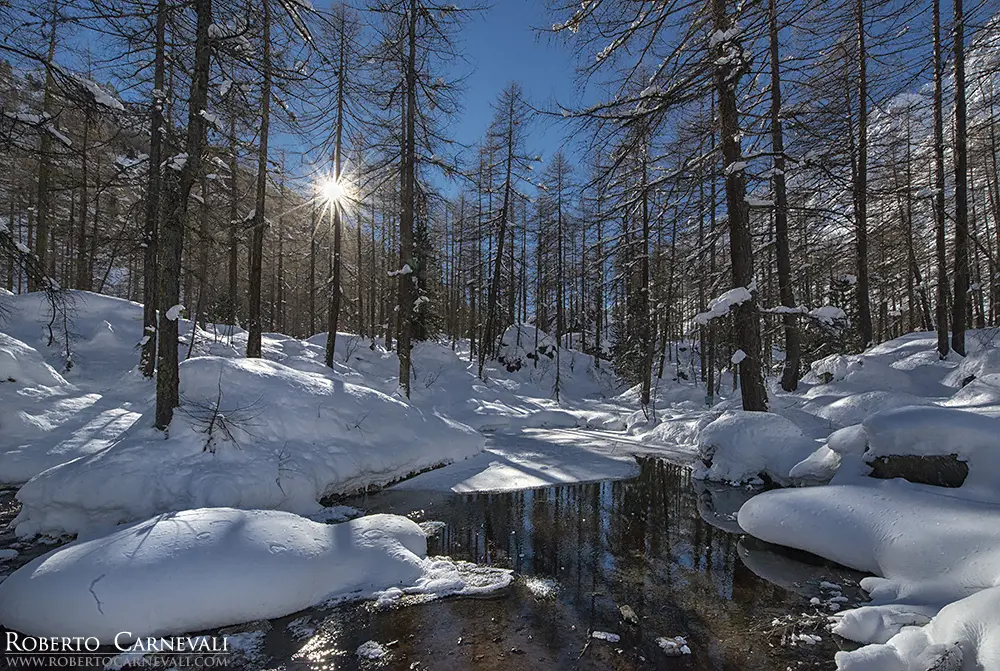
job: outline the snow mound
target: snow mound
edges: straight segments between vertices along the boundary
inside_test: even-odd
[[[944,379],[944,383],[953,387],[962,387],[973,379],[979,379],[985,376],[1000,373],[1000,347],[989,347],[968,353],[961,361],[958,366],[948,373]]]
[[[182,407],[176,412],[167,436],[151,427],[136,430],[101,452],[56,466],[32,479],[17,495],[24,506],[15,521],[18,535],[78,533],[144,518],[164,512],[209,506],[286,510],[307,515],[318,511],[320,497],[388,483],[423,469],[473,456],[483,450],[484,438],[466,426],[419,409],[373,389],[344,381],[335,374],[322,375],[304,372],[267,360],[200,357],[183,362],[180,367]],[[138,424],[153,424],[148,416]]]
[[[0,385],[10,385],[16,389],[32,388],[38,386],[64,388],[70,385],[65,378],[46,362],[36,349],[13,337],[0,332]],[[10,393],[8,386],[0,387],[5,394]]]
[[[96,539],[74,542],[33,560],[0,583],[0,622],[6,627],[33,636],[96,636],[104,644],[111,643],[118,632],[129,631],[135,637],[177,634],[287,615],[334,597],[366,598],[389,587],[405,588],[421,581],[439,560],[426,559],[426,538],[415,522],[395,515],[374,515],[335,525],[323,525],[286,512],[210,508],[163,514]]]
[[[905,626],[884,644],[870,645],[855,651],[837,653],[836,660],[839,669],[847,671],[925,671],[929,669],[945,671],[1000,669],[1000,586],[981,591],[945,607],[924,627]]]
[[[938,488],[896,480],[859,484],[772,491],[754,497],[741,508],[737,519],[746,532],[766,541],[805,550],[853,568],[876,574],[860,583],[871,596],[872,604],[838,614],[834,632],[857,642],[874,644],[849,653],[837,653],[838,669],[914,671],[932,669],[1000,669],[1000,594],[995,586],[1000,583],[1000,505],[941,495]],[[950,657],[952,666],[934,664]],[[917,627],[936,615],[924,628]]]
[[[857,392],[878,391],[899,392],[920,395],[927,389],[905,371],[892,366],[890,358],[872,356],[868,353],[862,355],[845,355],[835,354],[811,363],[811,371],[803,381],[819,385],[807,392],[807,396],[814,393],[827,393],[831,390],[841,390]]]
[[[941,495],[942,489],[899,480],[871,481],[867,483],[769,491],[754,497],[740,508],[737,521],[747,533],[769,542],[801,549],[827,558],[851,568],[876,574],[880,578],[868,578],[861,582],[876,604],[901,602],[939,606],[1000,583],[1000,506]]]
[[[913,394],[881,390],[875,390],[853,394],[831,401],[825,398],[823,402],[812,401],[805,404],[802,409],[827,420],[835,426],[842,427],[860,423],[875,411],[880,411],[908,406],[931,405],[931,401]]]
[[[959,461],[967,462],[970,470],[962,489],[968,494],[974,489],[987,492],[997,491],[1000,481],[1000,460],[996,457],[1000,446],[1000,420],[970,412],[937,406],[919,407],[910,406],[876,413],[867,418],[862,424],[867,440],[867,448],[863,459],[869,464],[879,458],[900,455],[933,456],[957,455]]]
[[[776,414],[738,411],[727,411],[702,429],[698,438],[699,455],[702,463],[695,469],[694,478],[737,483],[766,479],[781,484],[790,484],[789,473],[793,467],[816,450],[817,443],[803,434],[800,428],[790,420]]]

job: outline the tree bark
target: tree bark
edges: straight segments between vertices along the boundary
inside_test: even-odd
[[[775,202],[774,220],[775,226],[775,247],[779,295],[782,306],[796,308],[792,285],[789,236],[788,231],[788,214],[783,136],[781,116],[781,95],[777,0],[769,0],[769,27],[771,82],[771,134],[773,158],[773,173],[772,180]],[[788,392],[796,391],[800,367],[800,343],[794,315],[787,314],[783,316],[785,358],[781,379],[781,387]]]
[[[411,344],[414,303],[414,284],[416,280],[413,253],[414,242],[413,238],[415,205],[415,164],[416,158],[415,133],[417,91],[418,82],[416,61],[418,0],[410,0],[406,20],[407,26],[405,64],[405,103],[403,113],[403,139],[401,155],[401,171],[399,249],[399,271],[407,267],[410,271],[397,274],[398,288],[398,306],[399,332],[397,338],[397,350],[399,362],[399,384],[406,397],[410,398],[411,384]]]
[[[157,384],[155,422],[157,428],[164,430],[169,426],[174,410],[179,404],[178,343],[178,317],[171,319],[169,307],[179,304],[184,230],[190,192],[200,170],[205,134],[205,120],[201,114],[207,102],[211,49],[208,31],[212,21],[212,0],[192,0],[197,18],[196,29],[195,59],[191,78],[186,143],[187,158],[178,176],[171,180],[176,186],[170,198],[171,207],[161,225],[158,268],[160,275],[158,346]]]
[[[963,357],[966,353],[965,335],[968,307],[969,276],[968,223],[968,160],[967,137],[967,111],[965,87],[963,0],[954,0],[954,68],[955,90],[955,187],[954,294],[952,316],[951,348]]]
[[[934,142],[934,202],[936,258],[938,275],[936,293],[936,320],[938,351],[940,358],[945,358],[950,350],[948,334],[948,303],[947,250],[946,246],[944,152],[943,123],[943,72],[940,15],[940,0],[932,0],[933,22],[933,56],[934,84],[933,107]]]
[[[735,89],[745,68],[744,63],[735,64],[729,49],[739,49],[739,45],[725,39],[716,46],[717,65],[714,73],[722,140],[722,153],[726,171],[725,186],[730,235],[730,248],[733,282],[736,287],[744,287],[750,290],[750,299],[736,306],[733,316],[736,346],[746,354],[739,366],[743,410],[748,411],[767,411],[767,397],[762,374],[760,352],[760,327],[754,283],[753,254],[744,174],[738,165],[741,161],[740,130]],[[712,0],[712,12],[715,31],[724,34],[731,28],[731,22],[726,13],[726,0]]]
[[[165,31],[167,16],[166,0],[157,0],[157,9],[155,33],[154,78],[154,91],[150,114],[150,147],[144,219],[143,294],[143,336],[140,357],[140,368],[144,377],[152,378],[154,374],[157,334],[156,330],[158,281],[157,264],[157,241],[159,224],[163,128],[164,121],[163,108],[163,95],[165,60]]]
[[[256,182],[255,208],[252,223],[252,231],[249,255],[249,295],[248,336],[246,356],[250,358],[259,358],[261,354],[262,324],[261,319],[262,269],[263,245],[266,224],[265,214],[268,174],[268,153],[270,110],[270,102],[272,91],[272,74],[270,28],[271,27],[270,0],[260,0],[263,14],[262,59],[261,121]]]
[[[866,35],[864,23],[864,0],[856,0],[855,6],[858,53],[858,93],[857,166],[854,185],[854,201],[856,228],[857,279],[856,292],[861,345],[864,349],[873,342],[873,331],[870,300],[870,286],[868,264],[867,197],[868,181],[868,97]]]

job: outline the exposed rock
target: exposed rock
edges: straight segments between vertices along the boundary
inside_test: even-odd
[[[967,463],[959,460],[957,453],[948,455],[891,455],[875,457],[868,462],[871,467],[871,477],[883,479],[903,478],[910,482],[935,486],[956,488],[962,486],[969,472]]]

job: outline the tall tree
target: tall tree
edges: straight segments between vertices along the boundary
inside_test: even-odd
[[[967,130],[967,109],[965,81],[965,61],[963,0],[953,0],[953,34],[955,97],[955,153],[955,185],[954,292],[952,319],[951,348],[960,355],[966,356],[965,331],[968,318],[969,269],[968,161]]]
[[[771,138],[773,157],[772,186],[774,194],[775,250],[780,301],[785,307],[796,308],[791,275],[791,258],[788,231],[788,208],[785,173],[786,166],[781,114],[781,87],[778,18],[777,0],[769,0],[769,49],[771,76],[771,103],[770,110]],[[800,365],[800,346],[798,330],[792,313],[783,315],[785,358],[781,380],[782,388],[789,393],[797,388]]]
[[[195,46],[188,101],[187,131],[184,154],[173,157],[170,163],[171,174],[166,202],[170,204],[161,223],[160,230],[158,270],[159,274],[159,318],[157,351],[158,355],[155,422],[157,428],[165,430],[171,422],[174,409],[179,405],[178,334],[180,311],[180,285],[185,223],[187,217],[189,196],[201,168],[206,132],[205,110],[207,105],[211,55],[209,29],[212,24],[212,0],[193,0],[192,6],[196,16]]]
[[[854,7],[857,37],[857,55],[858,77],[857,100],[858,109],[857,128],[857,150],[855,160],[853,187],[856,240],[857,279],[856,292],[860,336],[862,349],[873,342],[873,330],[870,301],[870,287],[868,261],[868,225],[867,221],[868,199],[868,88],[865,12],[864,0],[855,0]]]
[[[248,332],[246,356],[259,358],[261,354],[262,325],[261,304],[263,252],[264,235],[267,224],[265,213],[268,183],[268,160],[273,72],[271,32],[272,25],[271,0],[261,0],[262,37],[261,64],[260,122],[255,201],[251,226],[251,238],[249,252],[249,309],[247,326]]]
[[[940,0],[932,0],[933,24],[933,124],[934,185],[933,202],[935,225],[935,244],[937,269],[936,308],[937,347],[939,356],[943,359],[950,351],[948,335],[948,291],[945,204],[945,174],[943,120],[943,64],[940,15]]]
[[[165,121],[163,111],[165,100],[165,50],[167,14],[166,0],[157,0],[155,27],[154,74],[152,97],[150,108],[150,148],[144,213],[143,304],[143,337],[141,343],[140,366],[143,376],[153,378],[155,366],[158,276],[157,271],[157,242],[161,205],[160,198],[163,134]]]
[[[744,354],[738,361],[743,409],[749,411],[767,411],[767,396],[762,373],[760,330],[754,276],[753,251],[740,140],[739,115],[735,90],[748,66],[744,59],[742,48],[732,29],[733,22],[726,9],[726,0],[711,0],[713,28],[719,36],[712,54],[715,62],[715,79],[725,176],[726,208],[729,222],[730,256],[733,284],[746,290],[749,296],[735,307],[733,318],[736,346]]]

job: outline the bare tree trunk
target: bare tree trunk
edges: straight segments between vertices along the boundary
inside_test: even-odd
[[[143,334],[140,358],[140,368],[144,377],[152,378],[154,374],[157,337],[156,333],[158,280],[157,267],[157,244],[160,201],[163,127],[164,121],[163,108],[165,56],[165,31],[167,15],[166,0],[157,0],[157,11],[155,32],[154,79],[154,91],[150,114],[150,147],[144,216],[143,299]]]
[[[730,235],[730,251],[734,286],[750,289],[751,298],[735,307],[733,319],[736,345],[745,355],[739,365],[743,409],[749,411],[767,411],[767,399],[761,367],[760,326],[754,284],[753,255],[744,174],[738,165],[741,160],[740,132],[735,88],[746,65],[733,63],[733,58],[727,58],[727,50],[739,46],[723,40],[716,48],[719,65],[715,65],[715,82],[718,95],[723,157],[726,168],[726,196]],[[731,22],[726,13],[726,0],[712,0],[713,25],[717,32],[724,34],[731,28]]]
[[[230,97],[229,152],[229,163],[230,181],[228,261],[227,273],[228,277],[228,306],[230,323],[234,325],[238,323],[240,318],[240,299],[238,289],[239,233],[239,187],[238,180],[239,170],[237,155],[236,113],[234,99]]]
[[[873,342],[873,331],[870,301],[870,287],[868,267],[867,193],[868,185],[867,173],[868,169],[868,116],[867,105],[868,101],[866,36],[864,22],[864,0],[856,0],[855,5],[858,51],[858,113],[857,146],[858,150],[854,186],[854,201],[856,228],[857,268],[858,278],[856,287],[860,335],[862,349]]]
[[[938,349],[939,356],[943,359],[950,351],[948,332],[948,309],[947,304],[948,290],[945,208],[944,146],[943,131],[943,72],[940,17],[940,0],[932,0],[933,21],[934,97],[933,103],[934,133],[934,192],[935,240],[938,277],[936,295],[936,321]]]
[[[781,113],[780,66],[778,36],[778,21],[777,0],[769,0],[769,26],[771,81],[771,134],[773,157],[773,175],[772,179],[775,201],[774,221],[775,225],[775,247],[780,303],[789,308],[796,308],[792,286],[785,170],[785,162]],[[781,380],[782,388],[788,392],[796,391],[800,367],[800,348],[799,337],[794,315],[786,314],[783,318],[785,357]]]
[[[36,206],[35,239],[34,251],[39,263],[39,267],[49,273],[49,216],[51,207],[50,190],[52,139],[51,133],[44,131],[40,133]],[[49,17],[49,38],[43,99],[43,114],[51,116],[55,84],[53,72],[53,65],[57,40],[57,26],[59,18],[59,9],[58,0],[52,0]],[[29,276],[29,291],[46,289],[38,284],[38,278]]]
[[[968,173],[967,118],[965,84],[964,25],[963,0],[954,0],[954,68],[955,90],[955,250],[954,293],[952,319],[951,347],[957,353],[966,356],[965,333],[968,314],[969,268],[968,233]]]
[[[651,399],[651,381],[654,347],[654,340],[651,324],[653,318],[650,308],[650,266],[649,262],[650,248],[649,242],[650,236],[649,193],[648,174],[647,130],[643,128],[639,159],[641,163],[641,215],[642,235],[640,255],[640,271],[639,304],[636,315],[641,319],[640,332],[643,350],[641,376],[641,391],[640,400],[644,408],[649,406]]]
[[[81,182],[79,205],[79,231],[77,245],[76,272],[75,283],[77,288],[81,290],[92,290],[92,276],[88,274],[87,251],[87,235],[86,231],[87,223],[89,187],[89,170],[88,139],[90,127],[90,121],[89,114],[84,113],[84,119],[80,150],[81,154],[80,176]]]
[[[184,230],[190,192],[201,168],[201,158],[205,137],[205,121],[200,112],[206,108],[211,52],[208,29],[212,22],[212,0],[192,0],[197,17],[194,67],[191,78],[186,143],[187,158],[178,176],[170,180],[177,185],[168,202],[172,204],[161,225],[158,268],[160,284],[159,305],[158,352],[155,425],[164,431],[170,423],[174,410],[179,404],[178,337],[178,315],[172,315],[173,309],[179,303]]]
[[[407,16],[407,46],[405,70],[405,104],[403,116],[403,145],[401,155],[401,201],[399,239],[399,269],[409,269],[398,274],[398,309],[399,329],[397,347],[399,363],[399,384],[408,399],[410,395],[412,322],[414,306],[414,284],[416,280],[413,255],[414,248],[415,178],[416,159],[415,138],[416,106],[418,81],[416,64],[417,20],[418,5],[417,0],[410,0]]]
[[[262,334],[261,309],[263,245],[266,223],[265,213],[268,175],[268,155],[270,106],[272,90],[272,74],[270,28],[271,19],[270,10],[270,0],[261,0],[263,19],[262,61],[263,75],[261,95],[261,117],[260,140],[256,181],[256,193],[249,258],[249,300],[247,358],[257,358],[261,357],[261,342]]]
[[[495,353],[498,336],[495,332],[499,286],[501,281],[504,247],[507,234],[507,220],[510,210],[512,191],[511,183],[514,157],[514,109],[516,101],[515,95],[511,93],[508,103],[505,134],[507,147],[504,190],[503,200],[499,217],[498,240],[492,278],[489,286],[486,324],[479,352],[478,363],[478,376],[482,379],[485,357]]]
[[[333,261],[329,292],[328,319],[328,335],[325,353],[325,362],[328,367],[333,367],[334,354],[341,307],[342,285],[342,205],[339,199],[333,199],[327,206],[331,208],[333,232]],[[337,106],[335,123],[334,170],[333,179],[336,184],[340,184],[342,176],[342,143],[343,129],[346,41],[346,15],[342,14],[335,20],[339,21],[338,34]]]

